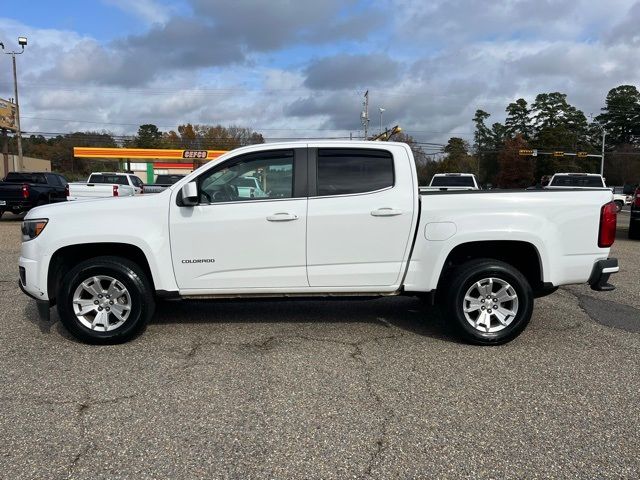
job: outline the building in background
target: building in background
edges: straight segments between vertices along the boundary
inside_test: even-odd
[[[24,171],[31,172],[51,172],[51,161],[47,160],[23,156]],[[21,171],[19,167],[19,160],[17,155],[8,155],[8,171]],[[6,176],[7,172],[4,162],[0,162],[0,178],[4,178]]]

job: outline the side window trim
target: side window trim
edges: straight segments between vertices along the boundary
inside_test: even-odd
[[[391,157],[392,173],[393,177],[391,185],[374,190],[369,190],[362,192],[356,192],[339,194],[325,195],[320,195],[318,192],[318,175],[319,171],[318,164],[318,148],[309,148],[309,198],[328,198],[354,196],[368,195],[377,193],[394,188],[396,185],[396,162],[392,152],[385,149],[357,148],[352,147],[352,151],[373,150],[378,150],[386,153]]]
[[[318,148],[309,148],[308,151],[308,197],[318,197],[317,188],[317,179],[318,171],[317,164],[318,152]]]
[[[200,190],[203,177],[212,175],[224,168],[231,168],[246,161],[251,161],[253,156],[258,160],[261,154],[271,154],[279,152],[291,152],[293,173],[292,180],[292,196],[283,198],[254,198],[250,200],[233,200],[210,203],[199,203],[198,206],[206,206],[243,203],[248,204],[256,202],[281,201],[293,200],[301,198],[296,195],[296,181],[298,177],[296,170],[302,163],[303,169],[306,168],[306,161],[305,154],[301,151],[307,148],[279,148],[281,149],[266,150],[251,152],[233,158],[204,172],[195,179],[198,185],[198,190]],[[303,196],[306,197],[306,185],[302,185],[305,191]],[[182,195],[179,195],[177,200],[180,201]]]

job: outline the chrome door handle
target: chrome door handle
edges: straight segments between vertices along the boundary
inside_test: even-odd
[[[298,216],[294,214],[284,212],[280,212],[266,217],[267,220],[273,222],[278,222],[293,221],[298,219]]]
[[[402,214],[402,211],[400,210],[386,207],[371,211],[371,215],[380,217],[385,216],[397,216]]]

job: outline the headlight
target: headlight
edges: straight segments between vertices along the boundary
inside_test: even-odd
[[[21,231],[22,229],[22,240],[27,241],[31,240],[39,236],[44,229],[48,222],[48,219],[31,219],[23,221]]]

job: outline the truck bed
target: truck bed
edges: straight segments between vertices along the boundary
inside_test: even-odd
[[[449,253],[458,245],[469,242],[488,241],[519,241],[533,245],[537,249],[544,282],[554,286],[575,283],[587,283],[594,262],[608,257],[608,249],[598,248],[598,238],[601,207],[614,199],[609,189],[567,189],[548,190],[433,191],[420,193],[420,216],[418,230],[405,284],[406,290],[436,290],[439,274]]]

